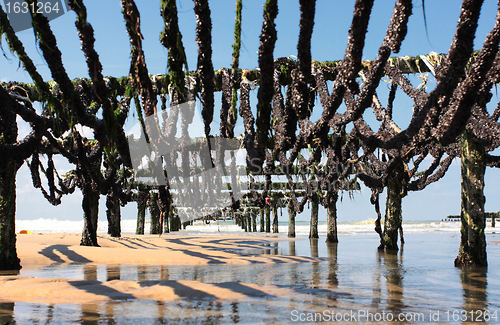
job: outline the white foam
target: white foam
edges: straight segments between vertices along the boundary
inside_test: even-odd
[[[77,221],[50,219],[39,218],[34,220],[16,220],[16,232],[23,230],[27,230],[36,233],[78,233],[82,232],[84,224],[83,220]],[[137,220],[125,219],[121,221],[121,225],[122,233],[126,234],[135,233],[136,230]],[[107,233],[108,227],[108,221],[99,221],[97,230],[98,234],[103,234]],[[149,223],[146,226],[146,233],[149,233]]]
[[[28,230],[35,233],[80,233],[83,228],[83,220],[76,221],[38,218],[33,220],[16,220],[16,232],[23,230]],[[453,232],[460,233],[460,221],[411,221],[403,223],[403,229],[405,233]],[[240,233],[245,231],[231,221],[212,222],[209,224],[204,224],[199,221],[195,221],[193,225],[188,226],[182,233]],[[370,233],[374,231],[374,219],[357,222],[338,222],[338,234]],[[121,222],[121,229],[123,234],[134,234],[136,231],[137,220],[133,219],[123,219]],[[310,230],[308,222],[296,222],[296,236],[307,236]],[[99,221],[97,230],[98,234],[103,234],[107,233],[108,224],[107,221]],[[327,230],[327,226],[326,222],[319,222],[318,227],[318,232],[320,236],[326,236]],[[279,233],[287,233],[288,229],[288,222],[279,222]],[[496,231],[496,228],[492,228],[488,223],[484,233],[491,233]],[[150,223],[146,220],[145,233],[149,235],[150,227]]]
[[[403,222],[403,229],[404,233],[417,233],[440,232],[460,232],[460,222],[454,222],[425,221],[421,222]],[[345,223],[339,222],[337,232],[341,234],[369,233],[374,232],[374,220],[364,220],[366,221],[359,222]],[[308,236],[310,229],[309,224],[296,224],[295,231],[297,236]],[[324,222],[318,224],[318,232],[319,236],[326,236],[327,232],[327,224]],[[279,225],[279,233],[285,233],[288,231],[288,224]],[[486,232],[492,232],[496,228],[487,227]]]

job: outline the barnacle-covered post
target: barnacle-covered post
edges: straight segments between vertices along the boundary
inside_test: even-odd
[[[271,231],[271,220],[270,216],[271,212],[271,206],[266,204],[265,209],[265,231],[266,233],[270,233]]]
[[[0,166],[0,270],[17,270],[21,269],[20,260],[17,255],[16,244],[15,223],[16,201],[16,177],[17,171],[20,166],[15,162],[8,163],[6,159],[1,159]],[[15,143],[17,139],[17,131],[16,115],[6,110],[0,110],[0,145]]]
[[[253,226],[252,230],[253,232],[257,232],[257,215],[255,209],[252,209],[251,213],[251,217],[253,220]]]
[[[81,164],[77,166],[77,176],[81,183],[84,183],[81,186],[83,196],[82,205],[84,216],[84,227],[80,244],[82,246],[99,246],[97,242],[97,234],[98,214],[100,193],[93,182],[89,179],[90,175],[86,175],[86,172],[82,170]],[[87,151],[92,158],[89,165],[92,174],[100,173],[102,157],[98,141],[94,140],[84,140],[80,146],[79,159],[83,161],[86,159]],[[81,140],[79,135],[76,135],[76,141],[78,144]]]
[[[246,212],[245,215],[245,217],[247,225],[246,231],[249,232],[253,231],[252,230],[252,220],[251,216],[249,212]]]
[[[163,233],[169,233],[170,231],[170,219],[169,219],[171,215],[171,208],[164,213],[162,218],[163,226]]]
[[[80,244],[82,246],[98,246],[96,236],[98,215],[99,199],[99,193],[93,189],[90,182],[84,185],[82,189],[83,198],[82,202],[82,206],[84,214],[84,228],[82,232],[82,238]]]
[[[150,195],[149,203],[150,217],[151,226],[150,224],[150,234],[159,234],[161,225],[160,224],[160,209],[159,211],[157,200],[158,202],[158,193],[154,192]]]
[[[235,225],[240,226],[240,222],[239,218],[238,218],[233,215],[233,220],[235,224]]]
[[[289,218],[288,233],[288,237],[291,238],[295,238],[296,234],[295,233],[295,219],[296,215],[292,199],[290,199],[288,203],[288,212]]]
[[[318,231],[318,217],[319,203],[319,199],[318,195],[315,191],[312,195],[311,204],[311,214],[310,229],[309,238],[319,238]]]
[[[337,226],[337,210],[336,205],[338,198],[338,193],[334,193],[330,199],[329,202],[327,209],[327,231],[326,242],[329,243],[338,243]]]
[[[455,266],[487,266],[485,227],[485,220],[484,209],[485,199],[483,191],[484,187],[484,177],[486,161],[486,157],[484,145],[475,138],[468,129],[461,136],[461,185],[462,189],[461,202],[461,239],[458,256],[455,260]]]
[[[397,251],[398,247],[397,243],[399,232],[402,226],[402,197],[403,187],[402,180],[404,176],[404,165],[401,161],[397,162],[393,171],[389,174],[387,188],[386,211],[383,234],[381,239],[381,243],[378,250],[393,251]]]
[[[108,194],[106,197],[106,206],[107,210],[106,212],[108,223],[108,234],[112,237],[121,237],[121,211],[119,199],[116,195]]]
[[[260,232],[264,232],[265,222],[264,216],[265,214],[265,206],[264,208],[260,208]]]
[[[175,218],[175,209],[173,205],[171,205],[170,208],[167,221],[165,225],[165,233],[169,233],[170,231],[174,231],[171,226],[174,218]],[[168,230],[167,228],[168,226]]]
[[[278,197],[274,199],[272,204],[273,210],[273,224],[272,229],[273,227],[273,233],[277,233],[279,232],[278,227],[278,201],[281,199]]]
[[[170,219],[170,231],[172,232],[181,230],[181,221],[179,217],[175,215],[172,215]]]
[[[241,225],[245,232],[248,232],[248,220],[246,214],[242,213],[243,214],[240,214],[241,221],[242,225]]]
[[[234,217],[235,223],[244,230],[246,231],[246,224],[243,215],[239,213],[237,215],[235,212]]]
[[[149,195],[149,191],[145,190],[139,189],[137,196],[137,204],[138,210],[137,223],[136,234],[139,235],[144,235],[145,225],[145,219],[146,209],[147,199]]]

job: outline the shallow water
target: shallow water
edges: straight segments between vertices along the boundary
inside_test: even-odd
[[[120,324],[203,323],[208,324],[231,323],[288,323],[313,320],[328,322],[334,320],[370,322],[377,321],[395,323],[399,319],[406,323],[469,321],[500,320],[500,245],[491,242],[500,240],[500,234],[487,234],[489,269],[461,269],[453,267],[453,261],[457,254],[459,236],[451,233],[410,233],[405,235],[406,245],[396,254],[377,253],[378,237],[371,234],[341,235],[337,245],[327,245],[322,237],[316,241],[302,240],[272,243],[260,249],[240,250],[240,255],[268,254],[325,257],[322,261],[317,262],[234,265],[215,263],[201,266],[129,265],[85,265],[53,266],[40,269],[23,269],[19,275],[42,277],[59,277],[73,279],[90,279],[104,282],[114,280],[151,281],[167,280],[176,291],[180,285],[179,280],[194,280],[240,291],[245,294],[245,299],[225,300],[216,299],[208,292],[198,291],[195,297],[162,302],[124,297],[96,304],[74,304],[0,303],[0,323],[51,323]],[[257,284],[261,287],[272,286],[289,289],[295,294],[286,296],[268,294],[255,289],[249,290],[243,283]]]

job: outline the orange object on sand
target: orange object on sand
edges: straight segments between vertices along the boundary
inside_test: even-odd
[[[18,233],[21,234],[33,234],[33,232],[26,230],[22,230]]]

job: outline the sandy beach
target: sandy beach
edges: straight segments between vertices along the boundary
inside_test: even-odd
[[[0,323],[98,323],[104,319],[118,324],[179,322],[184,323],[291,323],[311,320],[331,322],[334,317],[352,317],[386,315],[393,317],[404,315],[409,322],[430,321],[437,317],[440,322],[449,322],[453,312],[471,311],[500,317],[500,254],[499,235],[492,233],[488,235],[489,268],[461,270],[453,266],[453,259],[456,255],[458,236],[453,233],[411,233],[406,235],[406,245],[396,254],[379,253],[376,249],[378,238],[372,234],[341,235],[338,245],[325,244],[324,239],[312,240],[305,238],[290,240],[282,235],[242,234],[209,235],[205,234],[128,235],[118,239],[101,234],[97,240],[102,247],[80,247],[80,234],[44,234],[18,235],[18,252],[23,268],[19,274],[3,274],[0,278]],[[361,318],[362,323],[378,319]],[[394,323],[383,319],[377,323]]]
[[[161,265],[165,266],[180,265],[200,265],[215,264],[246,265],[254,263],[296,263],[322,261],[322,258],[261,254],[266,250],[265,245],[274,242],[288,240],[280,237],[235,236],[217,236],[203,235],[197,236],[161,235],[147,235],[143,236],[125,235],[120,238],[113,238],[107,235],[98,236],[99,247],[87,247],[79,246],[80,234],[40,234],[18,234],[18,254],[22,262],[23,269],[54,267],[61,267],[78,264],[89,267],[100,265]],[[95,280],[75,280],[59,278],[41,278],[25,276],[0,276],[0,302],[15,301],[49,303],[87,303],[105,300],[122,299],[143,299],[168,300],[208,296],[218,299],[240,299],[256,290],[262,295],[287,295],[291,292],[273,287],[261,288],[251,283],[234,283],[224,288],[196,281],[164,281],[149,282],[145,285],[137,281],[122,281],[118,280],[102,282]]]
[[[55,264],[85,263],[102,264],[121,264],[126,263],[135,264],[192,265],[212,263],[235,264],[293,262],[315,261],[315,259],[300,257],[264,255],[248,256],[244,253],[256,253],[260,250],[265,249],[264,245],[280,241],[290,241],[286,238],[275,236],[215,235],[198,235],[164,234],[160,237],[159,235],[124,235],[120,238],[114,238],[107,235],[98,235],[98,242],[101,247],[87,247],[79,245],[81,234],[51,234],[41,233],[29,235],[17,235],[18,253],[24,267],[37,267]]]

